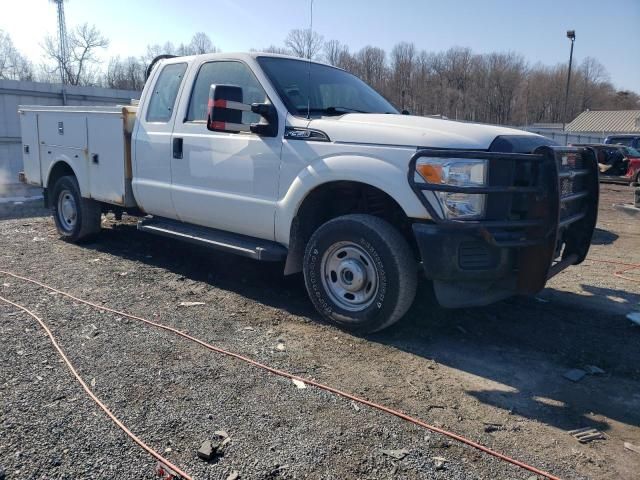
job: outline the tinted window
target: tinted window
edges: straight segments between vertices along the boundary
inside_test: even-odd
[[[632,146],[633,144],[633,138],[627,137],[612,137],[608,143],[625,145],[626,146]]]
[[[200,69],[196,78],[191,97],[186,121],[207,120],[207,108],[210,86],[214,84],[219,85],[232,85],[241,87],[243,91],[243,103],[263,103],[267,101],[266,93],[249,68],[245,64],[233,61],[217,61],[204,64]],[[243,112],[242,123],[256,123],[260,121],[260,116],[251,112]]]
[[[292,114],[297,115],[306,115],[308,104],[312,115],[339,115],[351,112],[376,113],[399,113],[392,105],[373,89],[357,77],[340,69],[325,65],[287,58],[269,57],[259,57],[258,61]]]
[[[629,147],[625,149],[626,156],[627,155],[634,157],[640,157],[640,151],[637,150],[637,149],[630,147]]]
[[[176,99],[181,82],[187,67],[184,62],[179,64],[174,64],[166,65],[161,72],[158,79],[155,83],[147,113],[147,121],[152,122],[167,122],[171,119],[175,104]]]

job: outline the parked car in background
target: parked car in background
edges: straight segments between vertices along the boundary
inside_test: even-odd
[[[629,179],[631,184],[640,184],[640,147],[636,148],[625,146],[622,149],[629,162],[627,172],[625,176]]]
[[[633,184],[640,183],[640,150],[633,147],[620,144],[574,144],[575,147],[582,147],[590,149],[594,154],[598,162],[601,180]]]
[[[618,134],[616,135],[611,135],[606,137],[603,143],[606,144],[615,144],[629,146],[640,150],[640,134]]]

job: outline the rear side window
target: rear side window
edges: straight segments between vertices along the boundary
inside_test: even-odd
[[[178,91],[187,67],[186,63],[166,65],[161,71],[158,79],[155,84],[147,112],[146,120],[150,122],[168,122],[172,116]]]
[[[243,103],[249,104],[254,103],[264,103],[267,99],[266,93],[248,66],[243,63],[235,61],[216,61],[203,64],[198,73],[191,96],[186,121],[201,121],[207,119],[207,108],[210,86],[214,84],[219,85],[232,85],[241,87],[243,91]],[[251,112],[242,112],[243,123],[252,123],[260,121],[260,116]]]

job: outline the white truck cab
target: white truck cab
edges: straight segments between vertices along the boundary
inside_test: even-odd
[[[555,146],[546,137],[508,128],[400,114],[395,107],[357,77],[332,66],[280,55],[223,53],[161,59],[153,66],[138,105],[111,107],[20,107],[26,182],[42,186],[62,238],[77,242],[99,232],[102,213],[110,211],[142,216],[138,229],[263,260],[282,261],[286,274],[302,272],[312,302],[324,317],[344,328],[363,333],[379,330],[402,318],[414,300],[419,268],[432,283],[438,300],[445,307],[479,306],[521,293],[536,293],[558,271],[585,258],[595,224],[598,199],[597,164],[587,150]]]

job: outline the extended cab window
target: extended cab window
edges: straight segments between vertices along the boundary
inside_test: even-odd
[[[161,72],[154,86],[146,117],[147,121],[152,122],[167,122],[171,119],[176,99],[181,82],[187,67],[187,63],[174,64],[166,65]]]
[[[193,87],[186,121],[204,121],[207,117],[207,108],[210,85],[232,85],[241,87],[243,91],[243,103],[263,103],[267,100],[266,93],[247,65],[236,61],[216,61],[203,64],[199,71]],[[260,116],[251,112],[243,112],[242,123],[252,123],[260,121]]]

